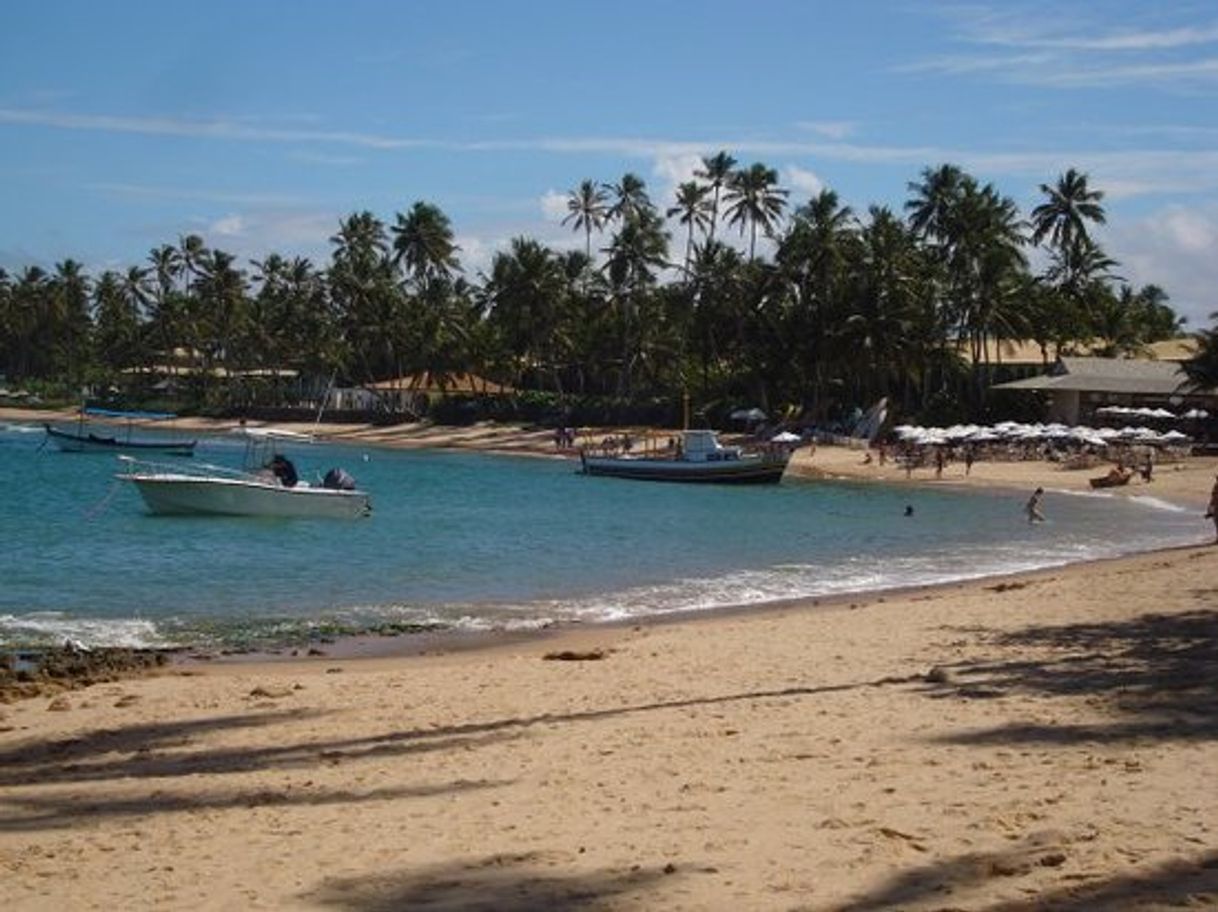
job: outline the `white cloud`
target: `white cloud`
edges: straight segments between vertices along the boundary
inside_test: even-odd
[[[94,182],[83,185],[86,189],[121,197],[138,198],[193,200],[254,206],[290,206],[303,202],[300,197],[285,195],[223,191],[201,188],[162,186],[112,182]]]
[[[813,172],[793,165],[789,165],[782,169],[782,183],[799,194],[811,197],[817,196],[826,186],[820,177]]]
[[[683,152],[674,154],[662,154],[657,157],[653,165],[653,174],[662,180],[670,197],[678,185],[695,179],[695,173],[703,168],[703,155],[691,152]]]
[[[333,155],[304,150],[296,150],[289,155],[291,159],[307,163],[329,166],[344,167],[362,164],[365,160],[357,156]]]
[[[244,219],[239,215],[229,215],[211,223],[208,228],[208,233],[225,237],[238,237],[244,235],[246,226]]]
[[[472,278],[482,272],[489,272],[490,266],[495,250],[486,244],[484,240],[474,235],[462,234],[454,237],[455,242],[459,248],[459,259],[466,276]]]
[[[1168,292],[1173,309],[1188,319],[1190,327],[1199,328],[1211,325],[1209,314],[1218,310],[1218,259],[1213,255],[1218,242],[1218,203],[1198,207],[1168,206],[1140,219],[1125,219],[1110,225],[1103,240],[1105,248],[1121,264],[1117,271],[1135,288],[1148,284],[1158,285]]]
[[[1007,82],[1054,88],[1107,88],[1130,85],[1153,86],[1163,88],[1212,84],[1218,77],[1218,61],[1205,48],[1218,42],[1218,22],[1178,25],[1170,17],[1189,12],[1162,5],[1140,13],[1137,21],[1121,22],[1119,12],[1100,6],[1075,8],[1074,15],[1043,9],[973,6],[946,6],[938,11],[950,18],[957,40],[977,51],[926,59],[902,70],[953,74],[988,73]],[[1159,21],[1147,27],[1144,19],[1157,14]],[[994,54],[994,48],[1012,49],[1013,54]]]
[[[561,221],[568,213],[568,195],[554,190],[547,190],[541,197],[539,201],[540,210],[547,221]]]
[[[840,141],[855,133],[857,126],[854,122],[846,121],[800,121],[795,125],[800,129],[805,130],[834,141]]]
[[[669,199],[678,182],[689,177],[703,156],[725,148],[737,156],[808,158],[829,161],[923,167],[932,162],[952,161],[977,172],[993,175],[1043,176],[1059,172],[1065,161],[1090,172],[1101,172],[1131,193],[1142,187],[1161,191],[1167,183],[1172,189],[1196,191],[1218,187],[1218,151],[1210,149],[1097,152],[1058,150],[1009,153],[978,153],[965,149],[930,146],[871,145],[793,140],[719,139],[705,141],[619,137],[559,138],[453,143],[430,140],[410,140],[385,137],[360,138],[358,134],[318,132],[307,134],[318,142],[363,142],[365,138],[382,148],[428,148],[472,152],[500,152],[505,151],[611,155],[652,160],[654,172],[672,185],[653,189],[653,199]],[[255,205],[294,205],[303,200],[256,194],[240,194],[173,188],[143,188],[131,185],[112,183],[92,186],[114,192],[188,197]],[[14,120],[12,109],[0,109],[0,121],[43,124],[83,130],[111,130],[117,118],[25,112]],[[279,132],[238,129],[216,130],[208,135],[243,141],[282,138]],[[557,208],[556,191],[549,191],[542,201],[543,211],[552,216],[565,210]],[[157,131],[156,121],[127,122],[121,129]],[[306,134],[293,133],[293,142]]]
[[[169,226],[159,225],[149,229],[149,242],[154,243],[168,235],[195,233],[201,235],[208,246],[221,249],[242,259],[262,259],[273,251],[288,257],[307,257],[319,266],[327,263],[331,252],[329,238],[337,232],[343,214],[336,212],[273,208],[269,209],[255,209],[229,214],[217,219],[199,218],[187,219],[181,224]]]
[[[1218,223],[1199,212],[1174,206],[1149,220],[1155,233],[1160,234],[1182,250],[1192,254],[1208,251],[1212,252],[1218,244]]]

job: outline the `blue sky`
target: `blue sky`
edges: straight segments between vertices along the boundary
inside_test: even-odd
[[[778,171],[795,205],[827,186],[858,212],[875,203],[900,209],[923,168],[953,161],[1013,198],[1026,213],[1039,201],[1039,185],[1076,166],[1106,195],[1109,223],[1099,236],[1129,282],[1161,284],[1193,326],[1207,326],[1218,307],[1218,2],[1041,2],[941,3],[896,0],[733,2],[522,0],[215,2],[192,4],[8,0],[0,33],[0,266],[11,269],[74,257],[96,270],[142,263],[151,247],[197,232],[218,248],[257,259],[272,251],[327,261],[330,237],[344,215],[367,208],[387,223],[421,198],[439,205],[452,221],[467,272],[475,276],[512,237],[525,234],[556,246],[582,246],[582,239],[560,224],[565,193],[585,178],[613,183],[629,170],[641,175],[661,207],[703,156],[725,148],[743,164],[761,160]]]

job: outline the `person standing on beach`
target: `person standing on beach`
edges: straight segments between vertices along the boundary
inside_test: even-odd
[[[1043,499],[1044,491],[1042,487],[1038,487],[1026,504],[1025,510],[1029,523],[1040,522],[1045,522],[1045,517],[1041,508],[1041,503]]]
[[[1218,475],[1216,475],[1214,484],[1211,492],[1208,509],[1205,516],[1211,519],[1215,528],[1216,543],[1218,543]]]

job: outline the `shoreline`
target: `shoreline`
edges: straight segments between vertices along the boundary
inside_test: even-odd
[[[326,632],[248,648],[194,643],[169,646],[98,646],[93,649],[121,652],[131,649],[162,654],[175,666],[307,662],[324,659],[348,661],[366,658],[409,658],[428,654],[485,650],[516,642],[561,637],[570,632],[632,626],[698,623],[722,618],[792,610],[828,609],[854,602],[872,604],[922,591],[946,590],[983,581],[1003,582],[1074,566],[1099,565],[1140,555],[1174,551],[1189,544],[1017,570],[935,581],[683,610],[676,610],[625,619],[588,622],[564,620],[544,621],[537,627],[474,629],[440,627],[434,630],[378,632],[377,627],[348,633]],[[949,464],[942,478],[933,477],[929,469],[916,470],[911,477],[893,463],[863,462],[866,447],[816,445],[797,449],[787,475],[794,483],[811,483],[818,479],[864,484],[986,491],[995,494],[1019,495],[1034,486],[1045,485],[1051,493],[1092,495],[1085,479],[1101,471],[1067,471],[1045,461],[975,463],[967,476],[958,464]],[[469,427],[439,427],[424,423],[383,427],[310,422],[323,442],[380,449],[431,449],[471,450],[493,454],[573,460],[571,453],[555,452],[550,431],[486,424]],[[1097,496],[1128,497],[1155,496],[1188,510],[1204,508],[1208,494],[1198,479],[1208,479],[1218,467],[1218,457],[1192,457],[1187,463],[1161,467],[1155,482],[1114,489]],[[0,419],[30,424],[68,420],[76,410],[32,410],[0,407]],[[188,418],[174,420],[178,428],[219,435],[238,428],[236,420]],[[0,647],[0,654],[47,649],[53,646]],[[591,439],[610,432],[588,430]],[[254,426],[289,427],[283,424],[259,424]]]
[[[565,908],[869,912],[873,910],[1210,908],[1218,906],[1218,797],[1211,780],[1218,763],[1218,546],[1196,545],[943,584],[480,638],[471,648],[416,649],[414,656],[367,654],[202,662],[0,705],[0,871],[14,908],[232,909]],[[1134,491],[1193,506],[1212,484],[1213,461],[1199,460]],[[1046,464],[978,467],[965,484],[1020,489],[1067,475]],[[856,452],[818,447],[809,468],[887,484]],[[1086,472],[1061,486],[1082,491]]]
[[[0,707],[0,868],[15,907],[228,908],[468,908],[493,897],[509,908],[563,907],[579,895],[604,908],[880,910],[1211,907],[1218,898],[1218,798],[1209,781],[1218,758],[1218,613],[1206,599],[1218,571],[1218,548],[1201,546],[930,590],[819,610],[791,608],[683,623],[607,627],[405,660],[400,658],[223,664],[177,669]]]

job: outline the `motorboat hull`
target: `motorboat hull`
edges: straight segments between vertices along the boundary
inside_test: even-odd
[[[294,518],[357,518],[371,513],[370,499],[365,492],[299,485],[291,488],[268,482],[223,478],[203,478],[187,475],[130,473],[116,476],[135,484],[151,513],[169,515],[207,515]]]

